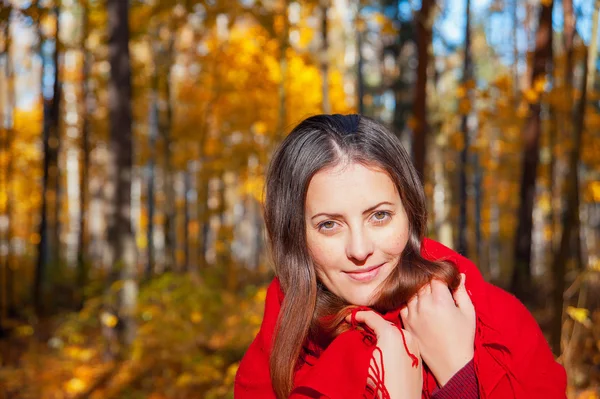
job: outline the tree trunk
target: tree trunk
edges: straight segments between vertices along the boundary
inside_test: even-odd
[[[483,246],[482,223],[481,217],[482,213],[482,204],[483,200],[482,195],[482,189],[483,171],[480,163],[479,162],[479,154],[472,154],[472,163],[474,171],[473,181],[474,201],[475,208],[474,211],[475,221],[474,219],[475,239],[474,248],[475,252],[472,255],[472,259],[475,264],[480,264],[480,260],[482,259],[482,253],[484,250]],[[489,265],[485,267],[489,270]]]
[[[329,0],[320,0],[321,16],[321,39],[322,43],[321,56],[321,66],[322,88],[322,112],[326,114],[331,113],[331,106],[329,96],[329,58],[328,54],[329,50],[328,31],[328,20]]]
[[[174,185],[173,169],[171,165],[170,147],[171,143],[168,137],[163,136],[164,153],[163,180],[163,188],[165,192],[164,213],[163,223],[164,241],[164,262],[165,260],[164,270],[174,271],[176,267],[175,247],[176,243],[175,212],[174,207]]]
[[[150,279],[155,269],[155,248],[154,241],[155,227],[154,223],[155,213],[155,187],[156,141],[158,134],[158,92],[158,72],[155,65],[152,87],[148,124],[149,126],[149,154],[147,176],[148,225],[147,230],[147,262],[145,270],[145,278]]]
[[[190,250],[190,236],[189,232],[191,220],[189,201],[189,195],[192,189],[191,184],[192,171],[189,168],[189,164],[183,172],[184,184],[184,191],[183,195],[184,209],[183,208],[184,216],[184,224],[182,241],[183,245],[184,257],[184,266],[183,264],[184,271],[188,272],[192,271],[191,263]]]
[[[88,274],[89,262],[87,240],[88,233],[87,229],[89,198],[89,194],[90,146],[90,127],[89,118],[92,113],[92,109],[93,95],[89,83],[91,67],[91,55],[87,49],[85,44],[89,34],[89,4],[82,4],[83,13],[82,18],[83,33],[81,46],[83,54],[82,79],[82,89],[83,103],[81,141],[82,163],[79,186],[80,192],[79,233],[77,255],[77,281],[79,293],[78,294],[78,307],[82,309],[85,298],[84,294],[88,279]]]
[[[514,267],[511,286],[513,293],[522,300],[527,301],[531,298],[531,251],[533,220],[533,210],[535,195],[537,169],[539,162],[539,144],[541,132],[541,102],[539,98],[529,105],[529,114],[522,133],[524,145],[522,157],[522,174],[520,187],[520,206],[518,214],[518,226],[514,243]],[[530,84],[531,89],[535,89],[535,83],[539,80],[544,78],[547,72],[548,65],[551,61],[552,37],[552,1],[548,4],[542,4],[539,16],[539,24],[536,36],[536,40]]]
[[[593,86],[595,83],[596,66],[598,47],[598,34],[599,22],[600,4],[600,0],[596,0],[593,14],[592,19],[592,33],[590,41],[589,50],[590,55],[588,59],[588,75],[587,79],[588,85]]]
[[[45,298],[48,281],[48,265],[56,266],[58,261],[58,222],[57,218],[59,177],[58,158],[60,138],[58,128],[59,121],[60,91],[58,58],[59,44],[58,40],[59,34],[59,14],[58,7],[55,7],[55,35],[54,42],[55,46],[51,60],[51,66],[49,58],[44,52],[43,46],[39,46],[43,61],[42,76],[46,75],[45,71],[50,67],[54,68],[54,79],[51,89],[52,94],[47,95],[47,88],[42,79],[42,93],[44,121],[43,126],[43,152],[44,156],[43,167],[41,217],[39,228],[40,242],[39,240],[33,291],[33,302],[38,314],[43,313],[47,306]],[[38,24],[38,33],[41,41],[41,29]]]
[[[585,123],[585,111],[588,92],[593,90],[595,82],[594,72],[590,71],[590,67],[594,69],[597,61],[597,45],[598,23],[600,8],[600,0],[596,0],[592,21],[592,28],[590,44],[585,63],[580,99],[574,116],[575,122],[573,147],[569,160],[569,169],[574,175],[566,179],[567,191],[567,202],[563,218],[563,230],[558,253],[554,259],[553,269],[557,275],[561,272],[564,280],[565,264],[569,257],[571,241],[576,241],[575,257],[581,274],[586,272],[583,268],[581,244],[579,240],[580,233],[579,202],[578,166]],[[574,370],[578,358],[577,347],[581,348],[581,326],[575,322],[568,345],[564,350],[564,365],[569,370]],[[555,287],[554,297],[555,315],[552,328],[552,344],[555,351],[561,349],[562,317],[559,321],[559,301],[558,294],[563,300],[563,293],[558,290],[562,287]],[[580,286],[579,298],[577,307],[585,307],[588,295],[597,283],[588,279]],[[562,316],[562,310],[563,303],[560,303],[560,316]]]
[[[188,214],[188,229],[189,241],[187,245],[189,246],[188,259],[187,263],[189,272],[193,275],[198,275],[198,258],[199,230],[200,222],[198,216],[198,186],[196,177],[199,163],[196,151],[192,151],[193,156],[192,160],[188,161],[188,167],[187,167],[189,190],[188,192],[193,199],[187,206],[186,210]]]
[[[427,74],[429,59],[429,49],[432,40],[431,21],[431,15],[434,4],[434,0],[422,0],[421,4],[421,8],[416,15],[416,29],[417,57],[418,61],[413,110],[415,123],[413,134],[412,148],[413,162],[420,177],[423,183],[425,179],[425,169],[426,139],[428,130],[427,117],[427,104],[426,100]]]
[[[5,84],[0,91],[0,96],[5,95],[0,102],[2,109],[0,124],[0,152],[5,154],[6,163],[5,168],[0,176],[0,194],[4,193],[4,199],[0,203],[0,215],[4,216],[7,223],[0,228],[0,254],[0,337],[2,337],[5,323],[14,305],[13,301],[14,275],[12,268],[11,255],[12,228],[13,224],[12,215],[12,193],[11,182],[13,163],[12,143],[13,133],[13,115],[15,107],[15,103],[13,75],[10,55],[12,38],[10,36],[10,28],[11,8],[1,10],[7,17],[3,24],[4,47],[3,51],[4,57],[4,75],[1,81]]]
[[[172,125],[172,107],[170,97],[170,75],[172,55],[172,42],[167,52],[166,59],[167,65],[164,69],[165,79],[166,111],[164,117],[159,117],[159,130],[163,139],[164,149],[164,185],[166,196],[164,225],[165,239],[165,252],[167,264],[166,269],[177,270],[177,265],[176,252],[177,244],[176,215],[175,202],[174,173],[172,163],[171,149],[172,145],[171,131]]]
[[[210,230],[209,219],[210,210],[207,203],[208,199],[209,181],[209,177],[206,170],[206,163],[201,163],[198,174],[197,184],[198,188],[197,201],[197,214],[199,227],[198,240],[198,268],[205,268],[207,264],[206,259],[206,253],[208,245],[208,235]],[[202,149],[200,149],[200,153],[202,153]]]
[[[287,88],[286,86],[288,70],[287,53],[289,46],[289,21],[288,12],[289,0],[283,0],[282,10],[283,24],[282,30],[280,34],[279,42],[280,46],[279,51],[279,64],[281,79],[278,86],[279,110],[276,137],[281,138],[285,137],[285,131],[287,124]]]
[[[517,34],[519,22],[518,17],[518,10],[519,0],[512,0],[511,10],[512,14],[512,27],[511,31],[513,50],[513,58],[514,58],[512,67],[513,79],[513,94],[517,94],[519,90],[519,73],[518,69],[520,54],[518,47],[518,38]]]
[[[560,261],[556,258],[561,255],[563,239],[570,235],[563,230],[559,247],[555,249],[554,240],[555,223],[554,212],[552,208],[551,227],[553,234],[551,241],[553,290],[552,299],[553,314],[550,343],[554,353],[558,356],[561,351],[561,346],[563,306],[564,302],[563,295],[565,287],[566,258]],[[574,71],[573,58],[574,54],[575,18],[572,0],[562,0],[564,16],[564,26],[563,41],[565,56],[565,68],[563,78],[563,84],[566,92],[565,99],[568,103],[569,116],[573,115],[572,111],[573,75]],[[552,139],[550,144],[552,157],[551,162],[550,190],[552,201],[554,202],[555,173],[556,157],[555,151],[556,139]],[[563,216],[563,228],[570,222],[566,218],[571,218],[569,207],[573,205],[569,203],[573,175],[564,180],[567,184],[566,194],[567,202]],[[571,125],[569,118],[564,118],[562,133],[565,140]],[[577,174],[577,170],[573,171],[571,161],[569,159],[569,170]],[[577,139],[578,132],[574,131],[574,138]],[[573,152],[578,151],[574,147]]]
[[[133,341],[135,333],[135,326],[133,314],[137,298],[136,265],[136,249],[131,219],[131,199],[133,155],[131,100],[131,77],[129,52],[128,1],[118,0],[107,0],[109,40],[109,57],[111,72],[109,83],[110,133],[110,153],[112,157],[112,173],[109,177],[109,186],[108,238],[112,261],[110,265],[114,272],[119,272],[122,285],[119,304],[120,342],[128,346]]]
[[[362,10],[361,9],[361,4],[360,0],[358,2],[358,7],[356,17],[356,29],[357,73],[357,87],[358,111],[360,115],[365,114],[364,100],[365,92],[365,86],[363,66],[364,66],[364,60],[362,52],[363,40],[363,31],[362,33],[364,22],[360,14]]]
[[[468,245],[467,241],[468,231],[468,211],[467,207],[468,203],[468,181],[467,172],[469,160],[469,148],[471,140],[468,121],[469,121],[469,111],[465,110],[465,114],[462,115],[461,122],[461,129],[463,136],[463,148],[461,152],[460,181],[460,192],[461,194],[459,203],[460,207],[458,251],[464,256],[468,256]],[[459,101],[466,101],[471,102],[470,90],[468,87],[469,83],[473,78],[472,73],[470,19],[470,0],[466,0],[466,6],[465,16],[466,20],[465,29],[465,42],[463,72],[462,85],[466,92],[464,99],[459,99]]]
[[[589,63],[584,62],[584,72],[581,87],[581,95],[575,111],[574,118],[573,146],[569,158],[569,169],[570,173],[565,182],[567,195],[567,201],[563,215],[563,223],[562,234],[558,251],[553,258],[554,260],[552,267],[555,275],[555,283],[558,282],[554,290],[553,300],[555,315],[553,322],[552,335],[552,346],[555,354],[561,353],[561,335],[563,296],[565,284],[564,281],[565,267],[570,255],[571,234],[574,232],[573,226],[578,225],[579,213],[579,197],[578,193],[579,189],[579,165],[582,137],[585,126],[585,110],[587,99],[587,90],[590,88],[587,80],[589,77],[588,71]]]

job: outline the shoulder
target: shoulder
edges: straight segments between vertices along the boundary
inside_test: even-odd
[[[468,264],[476,269],[476,268],[472,261],[455,251],[441,243],[432,239],[425,237],[421,243],[421,255],[427,259],[432,260],[448,260],[456,264],[459,269],[466,264]]]
[[[477,266],[469,259],[439,242],[428,238],[424,238],[421,247],[421,252],[422,256],[430,260],[442,260],[452,262],[457,268],[459,272],[466,274],[466,287],[470,297],[476,309],[478,317],[488,325],[503,330],[510,329],[510,323],[506,323],[506,319],[514,319],[514,315],[521,315],[526,318],[530,315],[524,307],[513,295],[485,281]]]
[[[482,289],[485,282],[477,266],[469,259],[441,243],[429,238],[423,238],[421,245],[421,255],[428,260],[439,261],[449,261],[455,265],[460,273],[464,273],[466,275],[467,287],[474,293],[478,293],[480,289]]]

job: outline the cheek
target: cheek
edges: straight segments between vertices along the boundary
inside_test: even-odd
[[[339,252],[332,243],[327,243],[320,240],[309,240],[308,245],[311,257],[318,267],[322,269],[326,269],[332,265],[340,263],[336,261],[339,256]]]
[[[396,236],[394,239],[390,240],[389,249],[388,247],[389,252],[396,254],[400,254],[404,249],[406,245],[407,241],[407,235],[403,235],[401,236]]]
[[[405,228],[400,228],[396,229],[393,229],[389,231],[385,238],[380,241],[384,244],[381,247],[383,251],[389,254],[397,255],[401,253],[404,249],[407,243],[408,239],[408,230]]]

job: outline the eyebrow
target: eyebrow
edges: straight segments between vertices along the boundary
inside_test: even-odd
[[[393,206],[394,204],[390,202],[387,201],[383,201],[363,211],[363,215],[372,211],[382,205],[389,205]],[[340,214],[332,213],[321,212],[311,217],[311,221],[312,220],[319,216],[325,216],[339,218],[344,216]]]

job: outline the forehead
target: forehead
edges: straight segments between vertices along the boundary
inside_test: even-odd
[[[306,212],[321,211],[340,211],[340,208],[366,207],[373,206],[375,202],[386,201],[397,203],[400,199],[396,185],[387,172],[377,166],[367,166],[357,163],[344,164],[323,169],[316,173],[311,180],[308,187],[306,202]]]

